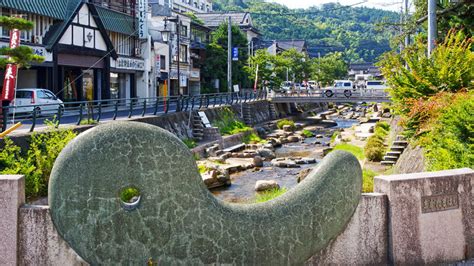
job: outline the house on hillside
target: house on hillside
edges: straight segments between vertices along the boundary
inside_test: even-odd
[[[266,48],[269,53],[273,55],[276,55],[284,51],[291,49],[295,49],[299,52],[305,54],[307,57],[308,53],[307,48],[307,44],[305,40],[276,40],[270,43],[270,45],[266,44]],[[265,43],[262,44],[265,45]]]
[[[203,21],[205,26],[213,30],[219,27],[222,23],[226,23],[230,16],[232,24],[236,25],[243,31],[247,38],[249,45],[250,54],[253,54],[253,48],[255,44],[261,39],[261,34],[254,25],[250,13],[246,12],[235,12],[225,13],[219,12],[221,13],[197,13],[195,14],[199,19]]]

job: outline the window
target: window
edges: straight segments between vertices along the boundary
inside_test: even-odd
[[[43,99],[49,99],[49,98],[45,93],[43,90],[38,90],[37,93],[37,97]]]
[[[188,28],[187,26],[181,25],[180,28],[180,35],[184,37],[187,37],[188,36],[187,32]]]
[[[164,55],[160,55],[160,68],[161,70],[165,70],[166,68],[166,57]]]
[[[44,91],[45,94],[47,98],[52,99],[56,98],[55,95],[54,96],[51,92],[47,91]]]
[[[187,50],[187,46],[185,45],[180,45],[180,62],[186,62],[188,61],[187,56],[188,52]]]
[[[33,98],[33,94],[32,91],[17,91],[16,94],[16,98],[26,99],[30,99]]]

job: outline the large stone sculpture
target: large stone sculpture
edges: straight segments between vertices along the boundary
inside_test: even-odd
[[[361,188],[361,169],[356,157],[344,152],[334,152],[328,155],[307,178],[296,187],[277,199],[264,203],[244,205],[225,203],[215,198],[203,184],[191,153],[179,139],[160,128],[142,123],[126,122],[116,122],[98,126],[80,135],[65,148],[55,163],[49,186],[49,199],[53,221],[59,233],[82,258],[93,265],[143,265],[150,261],[160,265],[175,264],[198,265],[203,264],[276,265],[301,264],[326,246],[328,242],[342,231],[352,215],[359,201]],[[121,190],[128,187],[137,188],[140,192],[138,204],[130,206],[123,203],[119,196]]]

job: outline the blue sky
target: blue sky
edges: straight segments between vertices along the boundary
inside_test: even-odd
[[[325,3],[338,2],[342,5],[349,5],[359,3],[365,0],[346,0],[342,1],[328,0],[266,0],[269,2],[275,2],[286,5],[290,8],[306,8],[312,6],[318,6]],[[363,6],[376,8],[388,10],[395,11],[399,12],[400,10],[402,0],[366,0],[366,2],[362,4],[356,6]]]

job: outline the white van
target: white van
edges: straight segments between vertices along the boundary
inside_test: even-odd
[[[334,82],[334,86],[332,87],[326,88],[324,91],[324,95],[327,97],[331,97],[335,94],[338,94],[343,93],[345,97],[349,97],[353,94],[351,93],[356,90],[354,85],[352,81],[348,80],[335,80]]]
[[[58,110],[62,113],[64,110],[64,106],[63,102],[54,95],[50,90],[38,88],[26,88],[22,89],[16,89],[16,96],[15,100],[11,102],[10,106],[16,106],[15,111],[17,113],[32,113],[34,109],[36,110],[38,115],[42,113],[53,113],[58,112]],[[13,113],[13,110],[9,111]]]
[[[368,80],[370,81],[366,81],[366,83],[365,88],[369,90],[383,90],[388,88],[385,83],[385,81],[381,80]]]

